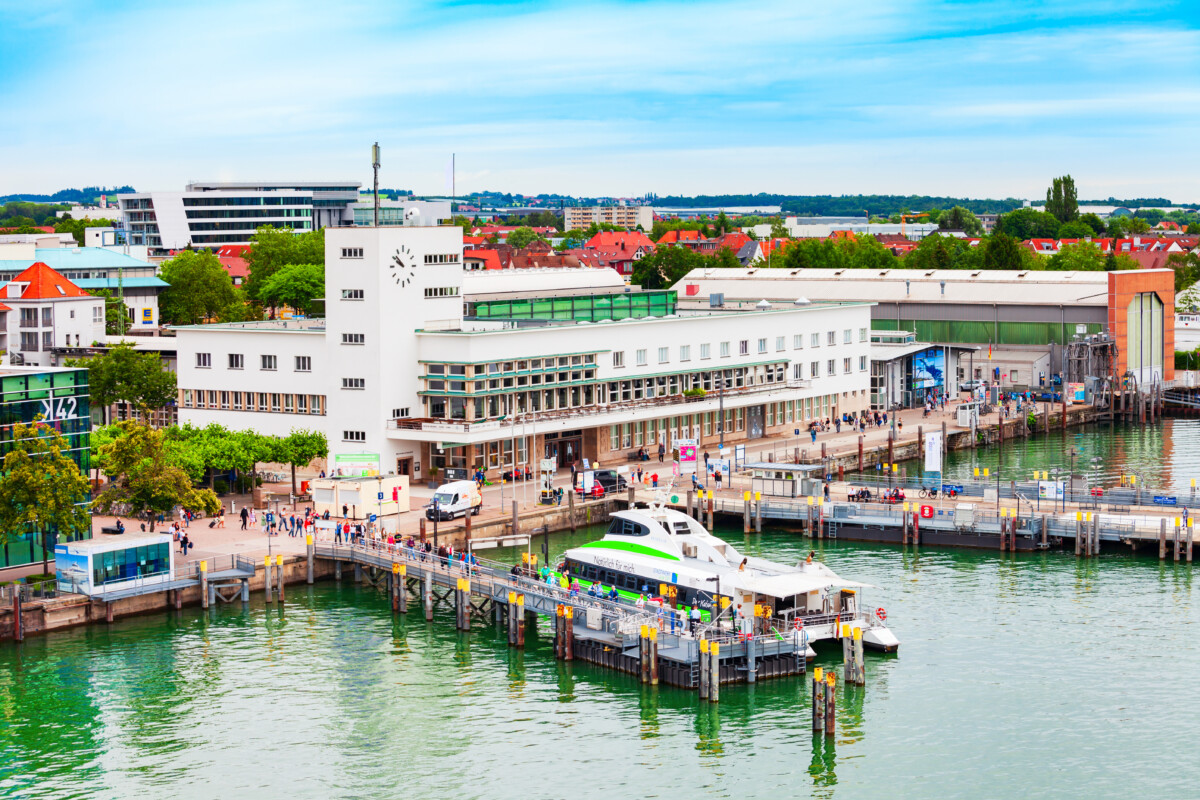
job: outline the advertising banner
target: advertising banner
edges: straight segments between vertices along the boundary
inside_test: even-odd
[[[942,434],[939,432],[925,434],[925,450],[924,457],[925,461],[924,468],[926,472],[942,472]]]

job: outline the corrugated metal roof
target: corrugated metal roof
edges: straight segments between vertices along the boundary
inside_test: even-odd
[[[31,260],[0,260],[0,270],[11,269],[22,270],[30,266],[35,262],[41,262],[58,271],[81,269],[116,268],[156,268],[153,264],[124,254],[103,248],[93,247],[79,248],[35,248],[36,257]]]
[[[148,288],[164,288],[170,285],[158,277],[141,276],[137,277],[125,277],[122,282],[125,289]],[[83,289],[107,289],[116,290],[118,286],[118,278],[101,278],[77,279],[72,282]]]

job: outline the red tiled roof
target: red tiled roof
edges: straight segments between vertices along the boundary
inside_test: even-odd
[[[28,283],[20,296],[20,300],[57,299],[65,297],[89,297],[90,295],[78,287],[69,280],[43,262],[36,262],[13,278],[12,283]]]
[[[216,256],[231,278],[248,278],[249,272],[245,257],[246,253],[251,249],[251,245],[239,244],[225,245],[217,249]]]
[[[1168,260],[1171,254],[1164,251],[1151,252],[1141,251],[1136,251],[1123,254],[1136,261],[1141,269],[1158,269],[1169,268],[1169,264]]]
[[[655,246],[653,241],[641,231],[603,231],[597,233],[584,244],[585,249],[628,249],[630,253],[641,247],[648,252],[652,251]]]
[[[483,269],[488,270],[500,270],[502,267],[499,254],[495,249],[476,249],[463,252],[463,261],[477,261],[482,262]]]
[[[677,229],[668,231],[658,240],[658,244],[673,244],[683,242],[697,242],[707,239],[701,232],[696,230]]]

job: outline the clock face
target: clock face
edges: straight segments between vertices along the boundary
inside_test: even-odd
[[[393,279],[398,286],[405,287],[413,281],[415,274],[415,257],[410,248],[405,245],[396,250],[392,258],[393,263],[392,274]]]

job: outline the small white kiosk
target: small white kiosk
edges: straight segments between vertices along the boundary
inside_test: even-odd
[[[89,595],[98,594],[136,585],[143,586],[170,582],[173,576],[174,554],[171,536],[166,534],[140,534],[135,536],[121,535],[57,544],[55,548],[55,565],[58,591]]]
[[[342,505],[346,506],[350,519],[367,519],[373,514],[387,516],[410,511],[410,496],[408,476],[400,475],[383,476],[349,477],[315,479],[310,482],[314,511],[321,517],[327,510],[331,517],[342,519]]]
[[[822,467],[818,465],[808,465],[764,462],[746,464],[745,469],[751,472],[752,490],[766,496],[795,498],[801,496],[820,496],[823,492]]]

